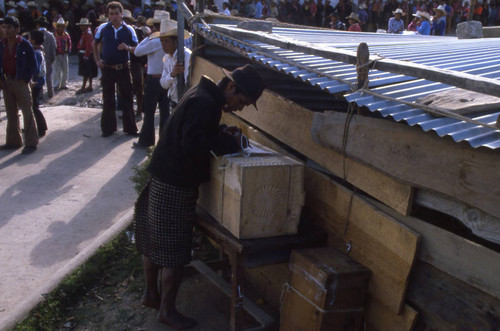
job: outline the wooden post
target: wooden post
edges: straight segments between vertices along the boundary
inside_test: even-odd
[[[468,22],[472,21],[474,8],[475,8],[476,0],[472,0],[470,4],[469,10],[468,14],[467,19]]]
[[[362,89],[368,86],[368,81],[369,65],[368,67],[369,59],[369,49],[367,44],[363,42],[359,44],[357,51],[357,62],[356,66],[357,74],[357,89]]]
[[[177,57],[177,63],[183,63],[185,66],[184,59],[184,15],[181,10],[177,10],[177,34],[178,38]],[[177,84],[178,100],[180,101],[184,93],[185,87],[185,81],[184,72],[177,76]],[[180,9],[184,4],[184,0],[178,0],[177,4]]]
[[[243,314],[243,296],[241,293],[241,278],[243,275],[243,263],[238,255],[238,252],[233,250],[228,252],[228,254],[230,261],[232,273],[231,280],[231,296],[230,319],[230,331],[237,331],[241,330]]]

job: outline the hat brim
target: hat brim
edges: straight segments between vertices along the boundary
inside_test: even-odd
[[[150,35],[150,39],[152,39],[170,36],[177,37],[178,37],[177,29],[172,29],[168,31],[161,33],[159,31],[155,32]],[[184,30],[184,39],[188,39],[191,35],[188,31]]]
[[[89,22],[87,23],[76,23],[77,26],[90,26],[93,24]]]
[[[227,69],[222,68],[223,72],[234,84],[238,86],[238,88],[242,90],[245,95],[250,98],[251,98],[250,94],[244,89],[239,85],[237,83],[234,79],[231,71],[225,70]],[[258,110],[259,110],[256,103],[257,100],[256,100],[252,102],[252,104],[258,112]]]
[[[354,17],[349,16],[345,18],[347,19],[351,19],[359,23],[360,22],[359,19]]]
[[[66,22],[63,24],[55,22],[53,22],[54,29],[55,28],[57,28],[59,26],[63,26],[67,27],[68,26],[68,22]]]

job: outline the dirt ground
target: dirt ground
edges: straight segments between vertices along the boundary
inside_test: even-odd
[[[113,253],[111,261],[106,262],[105,271],[94,275],[92,281],[87,281],[81,285],[78,293],[67,293],[72,299],[70,303],[56,309],[58,313],[55,325],[48,327],[38,326],[34,329],[81,330],[171,330],[156,321],[156,311],[142,306],[140,301],[144,288],[144,279],[140,257],[136,251],[129,232],[126,240],[122,238],[120,242],[120,249]],[[190,330],[207,330],[220,331],[229,329],[229,298],[202,276],[195,274],[184,279],[178,298],[178,310],[193,318],[200,324]],[[42,113],[44,106],[68,105],[81,107],[98,108],[102,107],[102,93],[98,79],[94,79],[93,92],[78,95],[74,93],[81,87],[81,77],[77,76],[78,58],[71,55],[68,83],[68,90],[59,91],[49,100],[45,99],[41,107]],[[36,310],[31,314],[30,319],[41,319],[44,311]],[[249,317],[245,320],[245,326],[249,327],[258,325]],[[198,252],[197,256],[205,259],[209,258],[204,252]],[[23,330],[31,328],[19,324],[16,329]],[[260,303],[264,303],[258,296],[252,299]],[[138,122],[139,129],[142,122]],[[253,292],[249,288],[247,293]]]

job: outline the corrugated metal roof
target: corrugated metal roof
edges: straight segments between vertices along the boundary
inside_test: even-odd
[[[213,40],[220,40],[240,49],[250,59],[333,94],[344,93],[347,100],[399,122],[404,122],[411,126],[418,125],[425,131],[434,131],[440,136],[450,136],[456,141],[466,141],[473,147],[500,148],[500,131],[455,119],[435,117],[421,109],[379,97],[352,91],[351,87],[357,80],[356,66],[322,57],[281,48],[261,40],[257,41],[250,38],[239,40],[225,35],[223,31],[239,30],[233,24],[217,24],[215,29],[205,30]],[[328,49],[338,48],[355,52],[360,42],[365,42],[369,45],[370,53],[381,57],[412,62],[437,68],[457,71],[494,79],[500,79],[500,38],[488,39],[461,40],[451,37],[393,35],[388,34],[358,33],[318,29],[273,27],[272,37],[292,42],[308,43]],[[369,76],[369,89],[382,95],[410,102],[427,95],[455,88],[449,85],[371,69]],[[500,109],[469,117],[486,124],[494,124],[500,113]],[[201,24],[196,29],[205,29]]]

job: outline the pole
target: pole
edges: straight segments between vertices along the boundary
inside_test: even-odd
[[[185,65],[184,60],[184,16],[180,8],[184,5],[184,0],[178,0],[177,3],[178,7],[177,8],[177,28],[178,34],[177,32],[178,37],[177,56],[177,63],[181,63]],[[177,84],[178,100],[180,101],[184,93],[185,87],[185,81],[184,72],[177,76]]]

